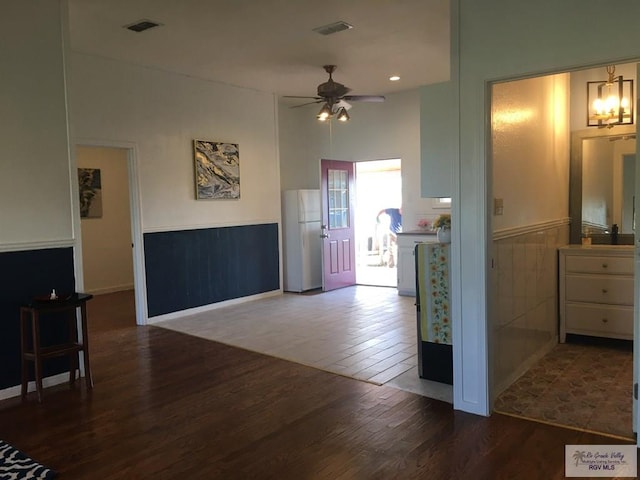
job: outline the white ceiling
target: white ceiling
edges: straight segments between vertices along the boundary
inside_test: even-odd
[[[90,54],[281,95],[315,95],[317,85],[328,79],[322,65],[334,63],[338,67],[333,79],[350,87],[353,95],[379,95],[412,89],[422,85],[444,81],[449,78],[449,0],[69,0],[70,42],[72,51]],[[315,33],[312,29],[340,20],[350,23],[355,28],[326,36]],[[162,26],[139,34],[122,28],[142,19],[160,22]],[[389,82],[390,75],[402,76],[399,82]]]

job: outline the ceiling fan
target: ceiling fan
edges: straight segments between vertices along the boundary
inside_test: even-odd
[[[385,97],[377,95],[347,95],[352,90],[344,85],[334,81],[331,74],[338,68],[334,65],[326,65],[323,67],[329,75],[329,79],[317,86],[317,96],[285,96],[285,98],[302,98],[313,99],[313,101],[291,107],[296,108],[312,104],[320,103],[324,104],[317,116],[318,120],[324,121],[336,114],[339,121],[349,121],[349,116],[347,112],[351,107],[348,101],[379,102],[384,102]]]

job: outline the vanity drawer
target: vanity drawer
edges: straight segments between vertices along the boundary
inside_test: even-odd
[[[629,257],[611,257],[581,256],[567,255],[565,261],[566,273],[587,273],[610,274],[614,274],[633,275],[634,271],[633,259]]]
[[[572,333],[619,338],[633,338],[633,307],[584,305],[578,304],[568,304],[566,308],[566,328],[567,332]]]
[[[565,301],[583,302],[600,303],[622,305],[633,305],[634,295],[634,279],[630,277],[599,275],[586,276],[582,275],[566,275],[565,280]]]

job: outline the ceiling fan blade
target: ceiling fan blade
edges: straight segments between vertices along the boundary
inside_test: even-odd
[[[308,99],[312,99],[321,100],[321,97],[313,96],[292,96],[284,95],[286,96],[282,96],[282,98],[293,98]]]
[[[314,101],[301,104],[289,107],[290,108],[297,108],[313,104],[316,104],[321,103],[325,100],[319,99],[321,100],[316,100]]]
[[[385,102],[385,96],[371,95],[346,95],[342,98],[348,101],[374,102]]]

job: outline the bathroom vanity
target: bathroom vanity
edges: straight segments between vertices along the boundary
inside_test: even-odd
[[[621,245],[569,245],[559,249],[559,278],[560,342],[564,344],[567,334],[574,334],[632,340],[633,335],[634,290],[634,253],[633,246]]]

